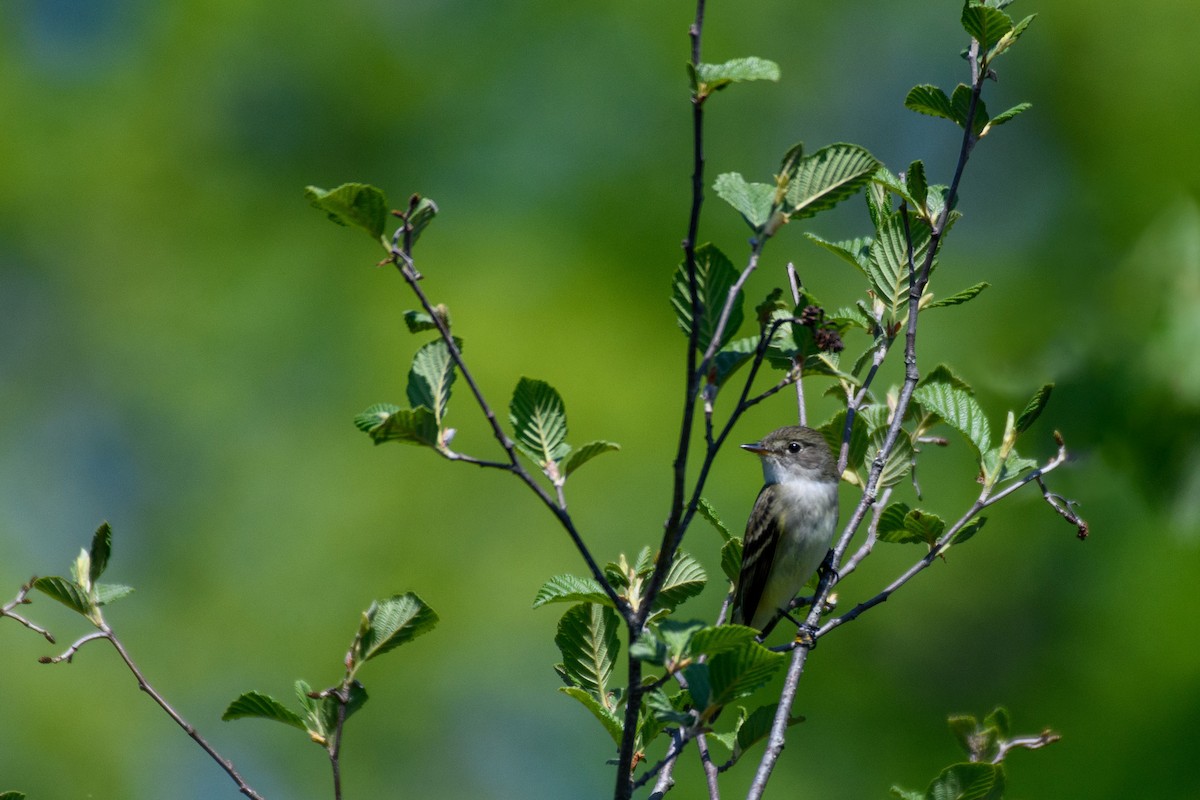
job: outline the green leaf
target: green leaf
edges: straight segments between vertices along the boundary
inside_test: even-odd
[[[908,474],[912,467],[914,451],[908,434],[902,431],[898,436],[880,474],[877,487],[880,489],[896,485]],[[883,443],[885,433],[881,430],[872,439],[866,450],[864,457],[864,465],[873,463]]]
[[[987,55],[987,61],[989,62],[1009,49],[1020,37],[1025,31],[1036,16],[1036,14],[1026,17],[1014,25],[1012,30],[1000,38],[1000,39]]]
[[[1004,739],[1008,739],[1011,726],[1011,720],[1010,715],[1006,708],[1002,707],[996,707],[983,721],[984,728],[994,728],[998,734],[999,738]]]
[[[1048,383],[1040,387],[1027,404],[1019,416],[1016,423],[1016,430],[1017,434],[1024,433],[1033,424],[1042,413],[1048,402],[1055,384]]]
[[[868,266],[870,258],[870,251],[873,239],[869,237],[860,237],[855,239],[836,242],[828,241],[814,234],[806,232],[804,235],[811,241],[820,246],[859,269],[864,275],[868,275]]]
[[[358,227],[369,233],[373,239],[380,240],[386,228],[389,211],[386,195],[374,186],[358,183],[347,183],[329,191],[313,186],[306,187],[305,194],[311,205],[327,214],[328,218],[339,225]]]
[[[986,282],[981,282],[969,287],[954,294],[941,299],[936,299],[926,304],[924,308],[929,309],[957,305],[967,302],[977,296],[991,285]]]
[[[1002,112],[991,118],[990,123],[991,128],[1007,123],[1020,114],[1031,108],[1033,105],[1027,102],[1023,102]]]
[[[411,228],[410,239],[410,245],[415,245],[423,232],[433,220],[439,210],[435,202],[428,198],[420,198],[415,209],[406,213],[406,218]]]
[[[813,216],[819,212],[832,208],[841,201],[851,196],[869,182],[873,174],[880,164],[867,150],[857,145],[842,143],[835,143],[827,146],[800,160],[795,176],[788,187],[786,196],[788,203],[786,210],[791,217],[799,219]]]
[[[908,213],[908,234],[905,228],[905,215],[897,211],[888,215],[876,230],[876,235],[871,244],[867,272],[872,288],[881,301],[894,313],[901,312],[907,305],[910,286],[910,268],[907,235],[912,237],[912,269],[920,270],[929,246],[931,230],[929,224],[913,213]]]
[[[434,414],[429,408],[422,406],[412,409],[404,409],[392,404],[375,404],[356,416],[354,422],[359,429],[369,434],[375,444],[393,441],[436,447],[440,445],[438,424]]]
[[[620,450],[620,445],[612,442],[597,440],[584,445],[570,454],[564,466],[564,473],[567,477],[584,464],[596,456],[606,452]]]
[[[890,794],[903,800],[929,800],[924,792],[907,790],[895,785],[890,788]]]
[[[706,85],[709,91],[719,90],[731,83],[758,80],[778,81],[780,77],[780,69],[776,63],[765,59],[751,56],[727,61],[721,64],[700,63],[696,68],[696,74],[699,81]]]
[[[374,601],[364,614],[357,641],[358,661],[362,663],[398,647],[433,629],[439,620],[438,615],[414,593],[408,592],[379,601]]]
[[[678,552],[664,581],[656,602],[656,607],[671,610],[690,598],[699,594],[707,583],[707,575],[698,561],[686,553]]]
[[[711,503],[706,498],[700,497],[698,504],[697,509],[701,516],[709,522],[717,531],[724,542],[730,541],[733,537],[729,530],[719,517]]]
[[[981,51],[989,51],[1006,34],[1013,30],[1013,24],[1011,18],[1001,10],[975,2],[969,2],[964,5],[961,18],[961,22],[964,29],[972,38],[979,42]]]
[[[612,602],[601,586],[596,580],[568,574],[551,577],[538,591],[532,607],[537,608],[550,603],[563,602],[579,602],[596,603],[612,606]]]
[[[53,576],[39,577],[34,583],[32,587],[83,615],[87,616],[91,614],[93,606],[84,589],[76,583],[61,577]]]
[[[848,450],[847,469],[857,471],[863,464],[870,442],[870,438],[867,424],[862,415],[856,413],[852,424]],[[840,410],[829,420],[817,428],[822,434],[835,456],[840,452],[847,414],[846,410]]]
[[[931,800],[1000,800],[1003,796],[1005,781],[1002,766],[984,763],[961,763],[945,768],[927,789],[926,796]]]
[[[974,93],[970,86],[959,84],[955,89],[951,98],[951,104],[958,124],[965,128],[966,121]],[[986,105],[982,98],[978,96],[975,100],[975,109],[972,121],[972,130],[976,135],[980,134],[989,121]]]
[[[906,108],[919,113],[943,118],[960,123],[951,105],[950,99],[943,90],[936,86],[927,84],[915,86],[911,89],[905,99],[904,104]]]
[[[715,334],[722,309],[727,301],[730,291],[740,275],[725,255],[712,244],[703,244],[695,251],[696,277],[701,317],[696,321],[697,335],[697,348],[702,353],[706,351]],[[672,302],[679,326],[689,337],[693,325],[688,276],[685,263],[679,266],[674,274]],[[717,348],[722,349],[735,335],[743,320],[744,293],[739,288],[728,319]]]
[[[515,390],[510,406],[510,420],[514,428],[518,448],[543,468],[564,458],[571,448],[566,444],[567,424],[564,404],[558,392],[549,384],[540,380],[522,377]]]
[[[310,718],[314,724],[310,727],[310,731],[315,730],[327,738],[336,730],[340,703],[334,695],[328,695],[316,701]],[[364,686],[358,681],[354,679],[349,685],[347,691],[347,699],[344,715],[344,719],[348,720],[354,713],[362,707],[369,698]]]
[[[709,693],[702,708],[706,710],[727,705],[740,698],[751,694],[770,680],[787,659],[784,654],[772,652],[754,641],[735,649],[715,654],[706,664]],[[691,688],[692,666],[684,670]],[[698,704],[702,701],[692,688],[694,698]]]
[[[944,531],[946,526],[944,521],[936,515],[917,509],[912,509],[902,501],[889,505],[881,515],[877,531],[879,541],[891,543],[921,543],[932,547]]]
[[[27,794],[13,790],[11,791],[6,791],[0,792],[0,800],[25,800]]]
[[[616,612],[610,608],[596,603],[584,603],[571,607],[560,620],[555,641],[563,657],[563,666],[568,677],[576,684],[599,698],[607,698],[607,688],[615,660],[619,654],[618,619]]]
[[[740,574],[742,558],[743,543],[740,538],[732,538],[724,544],[721,550],[721,563],[722,571],[730,581],[736,583]]]
[[[112,532],[110,524],[106,521],[101,523],[95,532],[91,543],[90,554],[89,582],[94,584],[106,569],[111,554],[112,544]]]
[[[928,188],[923,161],[917,160],[912,162],[905,176],[905,187],[909,195],[917,205],[919,209],[925,209]]]
[[[949,729],[963,751],[968,755],[974,755],[973,739],[978,729],[978,722],[973,715],[956,714],[948,716],[947,721]]]
[[[667,653],[672,659],[677,659],[688,653],[698,653],[693,640],[697,632],[708,629],[703,622],[696,620],[688,620],[684,621],[669,619],[665,619],[658,626],[658,637],[662,642]]]
[[[580,687],[571,686],[567,687],[559,687],[559,691],[578,700],[581,704],[599,720],[616,745],[620,745],[623,733],[623,722],[614,712],[605,707],[592,694]]]
[[[709,383],[719,387],[723,386],[730,377],[742,366],[750,361],[754,356],[760,340],[758,335],[732,341],[715,355],[707,378]]]
[[[101,606],[108,605],[134,592],[134,588],[129,586],[117,584],[94,584],[93,589],[93,593],[96,605]]]
[[[972,537],[981,530],[985,523],[987,518],[980,516],[972,519],[961,528],[955,535],[951,543],[957,545],[966,541]]]
[[[738,173],[723,173],[716,178],[713,188],[717,195],[739,212],[754,231],[759,232],[770,218],[774,204],[776,189],[773,185],[761,183],[749,183]]]
[[[438,329],[433,317],[422,310],[409,310],[404,312],[403,316],[406,326],[411,334]],[[451,321],[448,309],[445,305],[440,304],[434,307],[434,313],[447,329],[451,328]]]
[[[963,382],[942,365],[927,376],[914,392],[914,398],[925,409],[935,414],[966,438],[980,458],[991,449],[991,436],[990,427],[976,399]]]
[[[242,694],[230,703],[220,719],[227,721],[244,718],[260,718],[274,720],[302,730],[308,730],[303,718],[271,696],[255,691],[251,691]]]
[[[689,649],[692,654],[713,656],[722,653],[739,649],[753,642],[759,634],[758,630],[745,626],[730,623],[725,625],[700,627],[692,634]]]
[[[414,408],[424,407],[433,411],[435,423],[441,429],[456,374],[455,363],[447,343],[441,338],[431,341],[420,347],[414,356],[408,377],[407,394],[409,401]],[[461,353],[463,345],[461,340],[455,337],[455,344]]]
[[[736,741],[733,754],[736,760],[758,742],[768,738],[778,708],[777,704],[770,704],[758,708],[745,717],[737,729]],[[804,721],[804,716],[790,716],[787,723],[789,727]]]

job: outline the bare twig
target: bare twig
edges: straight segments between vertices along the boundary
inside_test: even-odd
[[[90,641],[103,639],[110,642],[135,678],[140,689],[152,698],[155,703],[226,772],[238,787],[240,793],[253,800],[263,800],[262,796],[248,785],[229,760],[221,756],[209,742],[169,704],[167,700],[153,688],[120,641],[106,623],[100,623],[98,631],[81,638],[59,657],[42,659],[43,663],[70,662],[80,647]]]
[[[793,263],[789,262],[786,268],[787,275],[793,300],[793,307],[799,306],[801,286],[798,274]],[[803,426],[807,424],[806,408],[802,380],[798,379],[795,381],[797,400],[797,407],[799,424]]]
[[[712,761],[705,736],[701,734],[696,737],[698,750],[705,775],[710,800],[719,800],[720,796],[718,782],[718,768]]]
[[[1035,736],[1017,737],[999,742],[997,752],[991,761],[992,765],[1001,763],[1010,751],[1018,748],[1036,750],[1061,740],[1061,735],[1047,729]]]
[[[23,616],[13,611],[18,605],[25,605],[33,602],[28,599],[28,595],[37,579],[35,575],[26,584],[22,585],[14,599],[10,601],[0,608],[0,617],[8,617],[27,628],[41,635],[51,644],[57,643],[54,636],[47,630],[34,623]]]

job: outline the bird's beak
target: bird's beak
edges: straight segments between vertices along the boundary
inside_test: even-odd
[[[761,455],[767,452],[767,448],[760,442],[756,443],[743,444],[739,447],[748,451]]]

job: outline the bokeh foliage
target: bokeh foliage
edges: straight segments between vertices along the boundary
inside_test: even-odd
[[[400,279],[369,267],[378,250],[334,235],[307,207],[301,188],[356,179],[437,197],[442,215],[422,243],[423,273],[452,310],[484,389],[503,407],[515,374],[539,375],[564,393],[580,442],[609,437],[624,447],[591,465],[573,487],[572,508],[597,553],[637,552],[662,525],[683,352],[668,300],[687,208],[686,4],[479,4],[108,2],[74,5],[17,0],[0,26],[0,138],[7,189],[0,196],[0,398],[0,583],[10,587],[58,568],[102,518],[121,531],[109,577],[139,589],[109,614],[150,676],[270,796],[327,797],[325,767],[286,733],[218,722],[229,699],[250,685],[280,696],[301,673],[319,681],[350,620],[373,598],[412,588],[439,610],[438,633],[373,675],[372,706],[346,744],[349,794],[503,798],[597,796],[608,790],[604,733],[576,707],[552,695],[555,617],[528,608],[546,576],[579,570],[570,543],[512,482],[401,447],[369,448],[352,416],[381,397],[403,397],[416,340],[405,333]],[[1084,546],[1033,497],[996,510],[977,540],[821,650],[802,686],[796,712],[804,715],[775,781],[803,781],[815,797],[882,796],[890,784],[921,785],[954,755],[942,728],[946,714],[1007,706],[1018,729],[1052,725],[1065,739],[1046,753],[1014,756],[1008,790],[1023,797],[1193,796],[1200,783],[1183,768],[1200,700],[1191,617],[1181,596],[1200,567],[1195,327],[1200,301],[1200,160],[1191,155],[1200,91],[1189,53],[1200,10],[1179,0],[1154,0],[1132,13],[1075,0],[1049,0],[996,90],[998,110],[1028,97],[1034,107],[975,154],[942,270],[993,286],[966,309],[930,315],[922,358],[969,372],[985,409],[1019,406],[1043,382],[1056,382],[1054,401],[1023,442],[1062,430],[1081,462],[1058,479],[1094,524]],[[765,174],[791,142],[858,141],[889,165],[923,158],[933,183],[952,168],[949,127],[901,108],[914,82],[955,83],[962,65],[944,56],[958,24],[944,9],[853,3],[806,8],[782,2],[710,5],[706,59],[756,53],[780,63],[782,78],[730,91],[711,115],[709,173]],[[43,641],[0,628],[0,704],[19,731],[0,753],[0,783],[40,796],[217,798],[233,792],[99,649],[64,667],[37,667]],[[747,293],[762,296],[790,259],[829,305],[844,305],[859,284],[845,264],[784,229]],[[718,462],[710,500],[736,528],[758,488],[758,466],[733,454]],[[956,483],[971,455],[957,446],[921,482],[951,508],[975,490]],[[711,201],[703,234],[731,254],[747,234],[741,217]],[[903,555],[866,566],[841,592],[846,603],[905,564]],[[684,546],[718,576],[721,539],[698,525]],[[817,231],[831,241],[860,231],[865,210],[852,202]],[[747,442],[793,413],[783,397],[743,423]],[[487,430],[455,416],[459,442],[486,446]]]

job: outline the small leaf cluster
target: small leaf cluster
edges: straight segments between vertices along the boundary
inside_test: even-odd
[[[254,718],[273,720],[306,732],[311,740],[332,752],[341,727],[347,719],[364,705],[368,698],[365,687],[356,677],[359,670],[365,663],[406,643],[431,630],[438,622],[438,615],[414,593],[409,592],[373,602],[363,613],[359,627],[344,661],[345,673],[343,680],[336,687],[315,692],[306,681],[296,680],[294,690],[300,706],[299,714],[272,696],[256,691],[245,692],[231,702],[222,716],[223,720]]]
[[[949,797],[958,800],[1002,800],[1007,785],[1003,761],[1006,752],[1014,746],[1036,748],[1058,741],[1058,735],[1048,731],[1024,741],[1010,738],[1010,722],[1008,710],[998,706],[980,722],[972,715],[953,715],[947,719],[950,730],[970,761],[953,764],[943,769],[924,791],[912,791],[893,786],[889,793],[903,800],[944,800]]]
[[[993,116],[989,115],[983,100],[968,85],[960,83],[949,96],[937,86],[926,84],[916,86],[908,93],[904,106],[916,112],[950,120],[964,129],[969,128],[974,138],[981,138],[995,128],[1008,122],[1031,107],[1030,103],[1021,103]],[[980,74],[984,77],[994,77],[991,67],[994,60],[1012,47],[1027,29],[1036,15],[1030,15],[1016,22],[1002,10],[1012,0],[971,0],[964,4],[961,19],[962,28],[971,36]]]
[[[112,529],[108,522],[103,522],[94,533],[89,550],[81,550],[71,568],[71,578],[48,576],[38,578],[32,583],[33,587],[85,617],[98,628],[105,629],[101,607],[109,604],[132,593],[134,588],[124,585],[99,583],[98,579],[106,569],[112,552]]]
[[[631,646],[631,655],[649,666],[660,668],[663,674],[645,677],[648,689],[634,740],[639,761],[652,741],[669,727],[712,732],[711,726],[724,707],[748,696],[769,681],[787,660],[784,655],[770,651],[756,640],[757,630],[737,625],[712,626],[696,620],[679,621],[672,614],[686,600],[702,592],[708,577],[695,559],[681,551],[672,564],[643,633]],[[621,621],[610,599],[595,580],[571,575],[559,575],[546,582],[537,593],[533,607],[559,602],[573,603],[560,620],[555,640],[563,660],[554,668],[565,685],[559,690],[578,701],[599,721],[618,746],[624,730],[624,691],[611,682],[614,663],[621,650]],[[632,562],[623,555],[605,567],[605,576],[636,613],[656,561],[647,547]],[[732,750],[735,758],[768,733],[775,707],[763,707],[750,712],[740,707],[731,728],[714,736]],[[678,677],[678,685],[667,682],[672,676]]]

